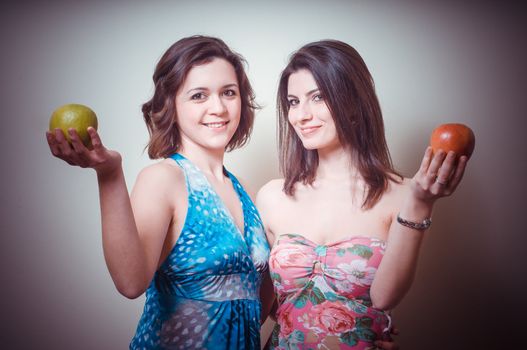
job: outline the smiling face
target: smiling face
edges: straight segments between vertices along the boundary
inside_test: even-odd
[[[241,109],[241,101],[238,81],[234,67],[224,59],[216,58],[211,61],[201,65],[195,66],[190,70],[176,95],[176,100],[177,121],[181,136],[181,143],[182,149],[195,148],[195,147],[210,150],[224,150],[236,131],[240,121]]]
[[[307,149],[312,150],[330,150],[341,146],[337,133],[334,120],[322,94],[321,93],[311,72],[305,69],[301,69],[293,73],[289,76],[287,88],[287,97],[289,106],[288,117],[289,122],[302,142],[303,146]]]

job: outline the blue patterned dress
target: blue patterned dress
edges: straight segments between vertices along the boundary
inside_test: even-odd
[[[146,293],[145,306],[134,337],[131,342],[130,349],[260,349],[260,311],[259,290],[263,273],[267,273],[269,250],[261,220],[253,203],[236,178],[225,170],[232,182],[241,202],[244,218],[244,233],[240,232],[226,206],[199,169],[180,154],[171,156],[185,173],[188,196],[188,211],[181,234],[169,255],[157,271]]]

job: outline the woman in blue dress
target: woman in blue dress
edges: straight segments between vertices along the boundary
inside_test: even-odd
[[[158,63],[153,76],[155,90],[152,99],[143,105],[143,113],[150,135],[148,150],[150,158],[162,160],[141,170],[130,196],[127,190],[119,153],[104,147],[95,129],[89,128],[93,149],[85,148],[75,130],[68,131],[72,140],[70,145],[59,128],[46,134],[52,154],[72,165],[93,168],[97,174],[101,203],[103,247],[107,266],[118,291],[128,298],[136,298],[146,292],[146,302],[136,333],[130,344],[130,349],[260,349],[260,324],[265,296],[260,303],[259,290],[266,281],[269,249],[260,218],[251,199],[238,180],[223,167],[224,154],[245,144],[252,129],[255,109],[254,94],[244,70],[244,60],[217,38],[193,36],[178,41],[167,50]]]

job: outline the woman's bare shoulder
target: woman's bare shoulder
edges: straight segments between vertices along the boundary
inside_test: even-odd
[[[273,179],[264,184],[260,190],[261,190],[265,189],[266,191],[273,190],[280,190],[280,192],[283,188],[284,183],[284,179],[283,178],[279,178],[277,179]]]
[[[181,190],[185,185],[185,176],[182,170],[176,163],[169,159],[165,159],[147,166],[140,171],[137,177],[133,192],[155,191],[160,193],[172,190]]]
[[[272,207],[278,203],[283,202],[285,195],[283,189],[284,179],[273,179],[260,188],[257,194],[256,199],[256,205],[260,210],[264,210]]]
[[[183,172],[179,166],[173,161],[169,159],[165,159],[149,165],[143,168],[139,173],[138,178],[142,177],[147,178],[152,177],[158,179],[168,177],[175,181],[174,177],[177,177],[179,179],[184,178]]]
[[[262,200],[266,201],[270,198],[272,198],[276,199],[276,196],[280,196],[284,195],[283,188],[284,183],[284,179],[275,179],[271,180],[261,187],[257,194],[257,201]]]
[[[387,189],[383,195],[382,200],[385,204],[393,208],[394,211],[398,211],[401,204],[408,193],[410,189],[411,183],[411,179],[404,177],[400,179],[398,177],[397,182],[393,180],[389,181]]]

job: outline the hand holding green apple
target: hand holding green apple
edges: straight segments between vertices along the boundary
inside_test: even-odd
[[[93,168],[99,176],[102,176],[121,171],[121,155],[116,151],[107,149],[103,144],[97,131],[98,122],[95,113],[88,106],[77,104],[66,104],[56,109],[51,116],[49,123],[49,131],[46,132],[46,137],[51,153],[56,157],[63,160],[73,166],[79,166],[83,168]]]

